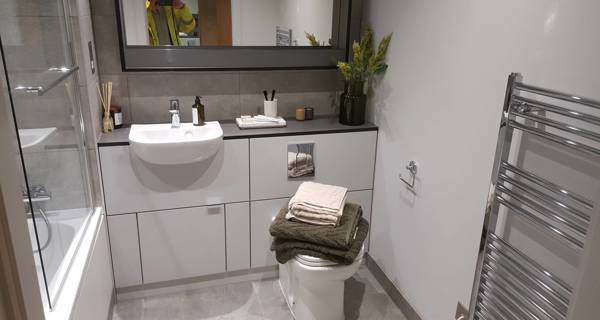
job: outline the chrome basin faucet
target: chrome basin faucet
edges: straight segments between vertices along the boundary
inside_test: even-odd
[[[169,112],[171,115],[171,127],[174,128],[179,128],[180,126],[180,118],[179,114],[180,110],[179,101],[178,99],[171,99],[170,102]]]

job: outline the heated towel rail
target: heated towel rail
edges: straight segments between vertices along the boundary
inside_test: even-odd
[[[580,254],[584,246],[594,207],[593,201],[539,175],[512,164],[511,149],[516,149],[515,136],[529,134],[552,144],[560,145],[563,151],[584,154],[596,164],[600,163],[600,118],[596,115],[600,110],[600,102],[573,95],[523,84],[519,74],[511,74],[508,81],[492,175],[491,183],[470,306],[469,320],[562,320],[567,318],[573,288],[558,276],[542,266],[540,262],[529,257],[505,239],[498,230],[500,212],[518,216],[527,223],[564,243],[568,249]]]

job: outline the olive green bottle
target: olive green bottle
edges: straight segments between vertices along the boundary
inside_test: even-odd
[[[204,105],[200,102],[201,97],[200,96],[196,96],[194,105],[192,106],[193,124],[193,125],[198,126],[203,126],[205,123],[205,109]]]

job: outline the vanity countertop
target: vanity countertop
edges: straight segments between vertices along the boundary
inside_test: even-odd
[[[374,124],[368,122],[359,126],[348,126],[340,124],[337,117],[317,117],[313,120],[305,121],[298,121],[291,119],[287,119],[287,126],[280,128],[241,129],[232,121],[219,121],[223,131],[223,136],[224,140],[233,139],[253,138],[268,137],[298,135],[315,134],[336,133],[366,131],[375,131],[379,128]],[[128,145],[129,127],[124,127],[107,134],[102,134],[98,143],[99,147],[107,146]]]

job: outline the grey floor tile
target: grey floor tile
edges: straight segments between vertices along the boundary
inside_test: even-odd
[[[172,294],[162,295],[144,298],[143,303],[143,313],[142,320],[179,320],[183,319],[183,306],[185,297],[185,293],[179,293],[177,294]]]
[[[119,301],[114,307],[112,320],[141,320],[143,313],[143,299],[133,299],[131,300]]]
[[[244,282],[198,289],[181,293],[156,296],[146,298],[121,301],[114,307],[113,320],[193,320],[197,319],[220,320],[244,319],[251,320],[293,320],[292,316],[283,297],[277,280]],[[346,291],[344,297],[344,304],[347,320],[405,320],[405,317],[369,271],[365,267],[361,267],[358,273],[353,278],[346,280]]]

